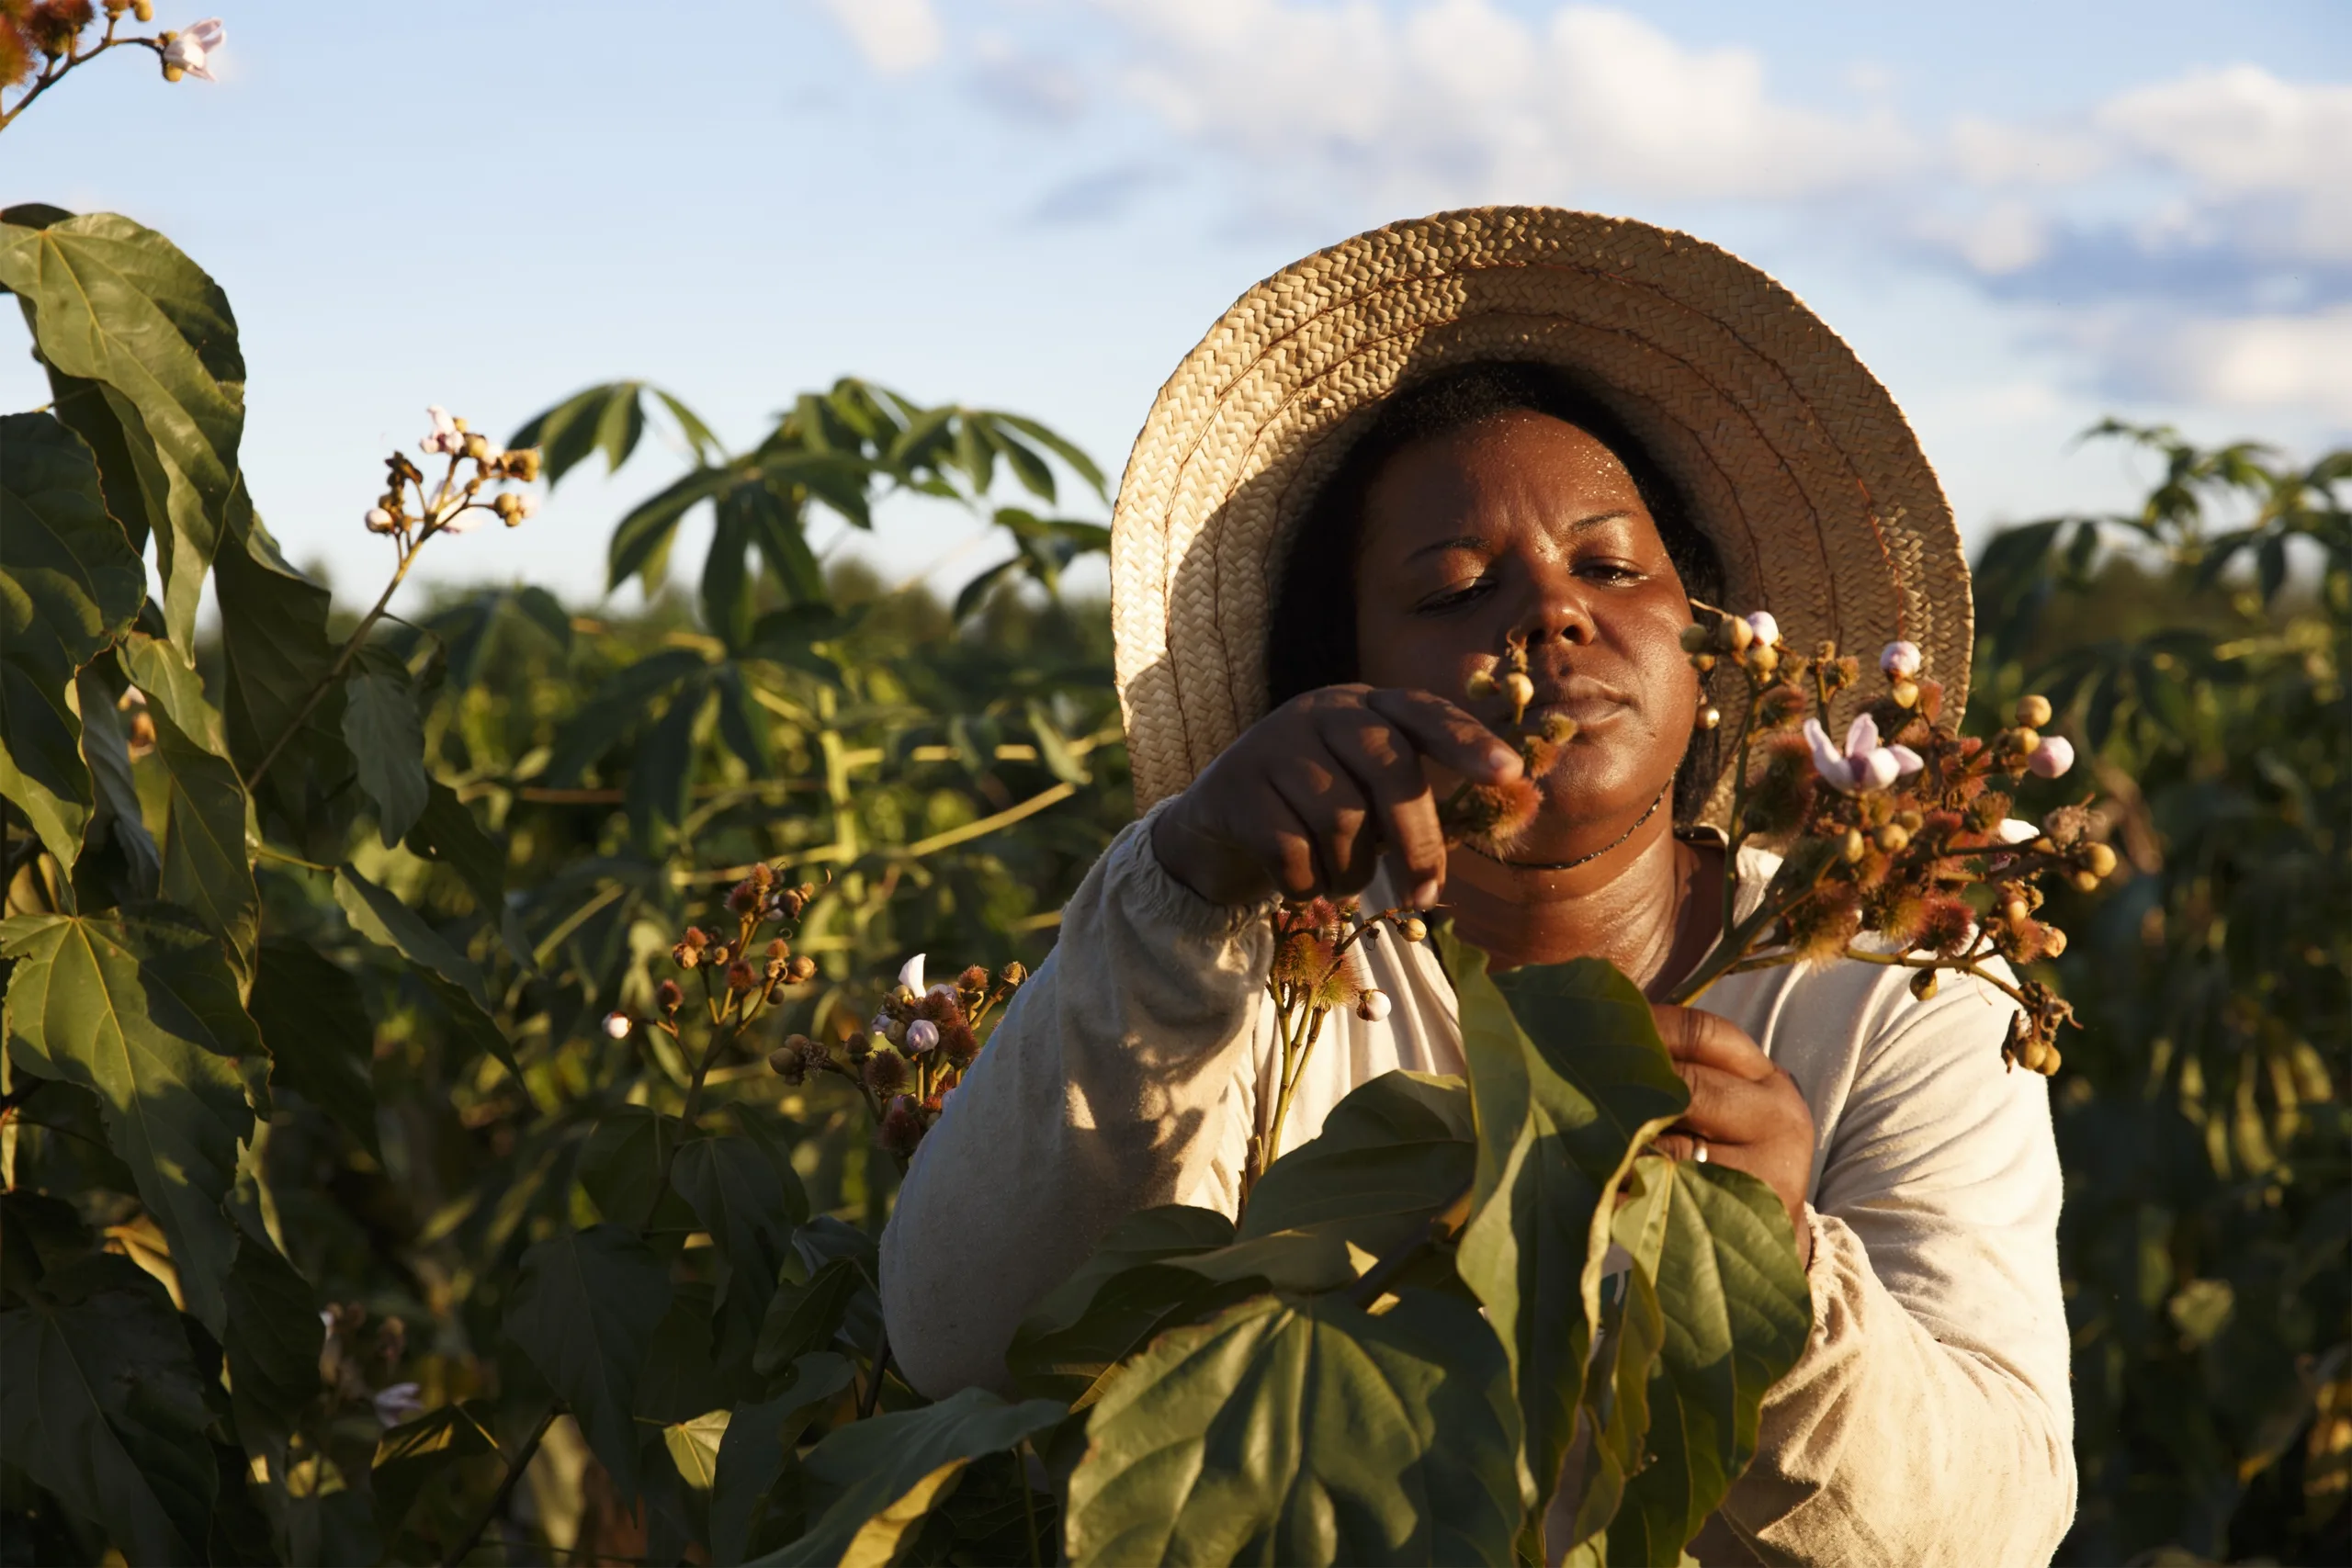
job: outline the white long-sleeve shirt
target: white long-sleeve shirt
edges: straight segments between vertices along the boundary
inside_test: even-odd
[[[2035,1564],[2049,1561],[2075,1510],[2067,1342],[2054,1240],[2063,1187],[2043,1079],[2005,1067],[1999,1053],[2013,1006],[1990,987],[1948,976],[1932,1000],[1913,999],[1901,969],[1850,962],[1758,971],[1718,981],[1699,1004],[1741,1026],[1798,1085],[1817,1128],[1810,1201],[1814,1327],[1803,1358],[1766,1398],[1758,1454],[1721,1510],[1747,1547],[1767,1562],[1854,1564]],[[883,1303],[894,1359],[914,1386],[935,1397],[969,1385],[1009,1388],[1003,1353],[1025,1312],[1080,1263],[1114,1223],[1144,1206],[1183,1201],[1232,1213],[1259,1098],[1273,1083],[1272,1010],[1263,992],[1272,947],[1265,910],[1213,907],[1170,876],[1156,859],[1148,818],[1121,832],[1066,908],[1057,947],[1022,991],[914,1159],[882,1242]],[[1295,1095],[1283,1147],[1310,1140],[1340,1098],[1385,1071],[1463,1072],[1455,997],[1428,944],[1364,944],[1369,976],[1396,1004],[1378,1024],[1341,1010],[1329,1016]],[[1759,897],[1770,860],[1743,855],[1743,900]]]

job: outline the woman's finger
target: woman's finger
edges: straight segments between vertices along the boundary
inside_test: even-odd
[[[1335,758],[1320,750],[1294,756],[1270,771],[1270,782],[1306,830],[1315,852],[1321,890],[1331,893],[1352,893],[1370,881],[1374,867],[1374,845],[1366,830],[1372,816],[1363,794],[1350,772]]]
[[[1442,885],[1445,863],[1444,836],[1424,772],[1408,739],[1376,712],[1369,709],[1351,714],[1336,713],[1324,716],[1320,728],[1331,754],[1357,784],[1382,834],[1399,895],[1422,908],[1435,902]]]
[[[1770,1078],[1775,1070],[1772,1061],[1749,1036],[1728,1020],[1702,1010],[1653,1002],[1653,1012],[1663,1044],[1674,1059],[1710,1066],[1754,1082]]]
[[[1679,1061],[1677,1067],[1690,1090],[1690,1105],[1676,1124],[1676,1130],[1696,1134],[1724,1145],[1758,1145],[1773,1140],[1782,1131],[1782,1098],[1774,1083],[1755,1081],[1713,1066]]]
[[[1364,697],[1364,704],[1403,731],[1421,756],[1476,783],[1501,783],[1520,775],[1524,768],[1519,754],[1490,729],[1459,707],[1430,693],[1391,688],[1370,690]]]

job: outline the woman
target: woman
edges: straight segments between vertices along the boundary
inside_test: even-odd
[[[1060,940],[918,1154],[884,1242],[885,1311],[898,1364],[928,1394],[1006,1382],[1001,1355],[1022,1314],[1128,1212],[1176,1201],[1231,1210],[1272,1057],[1267,911],[1275,898],[1332,892],[1442,908],[1500,966],[1603,955],[1658,998],[1703,956],[1720,927],[1725,767],[1694,721],[1708,698],[1678,641],[1696,597],[1773,613],[1791,644],[1919,642],[1958,711],[1971,635],[1966,571],[1948,508],[1897,410],[1847,349],[1789,294],[1722,251],[1646,226],[1547,209],[1480,209],[1390,227],[1306,260],[1244,296],[1165,388],[1127,468],[1114,533],[1114,614],[1141,820],[1117,838],[1066,910]],[[1759,1454],[1699,1544],[1707,1561],[2025,1563],[2048,1560],[2074,1508],[2066,1334],[2054,1256],[2060,1179],[2042,1079],[2002,1066],[2008,1006],[1974,983],[1915,1000],[1898,970],[1846,963],[1730,976],[1690,1010],[1653,1004],[1694,1098],[1666,1152],[1751,1171],[1788,1204],[1814,1294],[1815,1327],[1804,1358],[1766,1400]],[[1505,860],[1445,846],[1434,803],[1457,780],[1506,781],[1520,763],[1456,694],[1510,638],[1525,638],[1537,700],[1579,727],[1532,827]],[[1311,1139],[1334,1102],[1385,1070],[1461,1071],[1453,996],[1427,949],[1384,942],[1369,950],[1370,978],[1395,1004],[1380,1021],[1335,1015],[1293,1102],[1284,1147]],[[1771,863],[1743,853],[1742,889],[1756,897]]]

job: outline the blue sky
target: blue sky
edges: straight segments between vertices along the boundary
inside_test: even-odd
[[[2352,433],[2352,10],[2335,0],[2233,5],[2041,3],[1564,6],[1554,0],[807,0],[687,6],[213,0],[229,8],[218,84],[161,85],[141,57],[96,62],[7,132],[0,198],[120,211],[168,232],[227,288],[242,323],[251,378],[245,463],[264,511],[295,558],[323,563],[344,594],[368,592],[388,564],[358,523],[391,445],[414,443],[435,401],[498,434],[583,383],[629,375],[659,381],[742,442],[797,390],[854,371],[910,393],[1032,412],[1089,446],[1114,473],[1159,381],[1236,294],[1296,255],[1389,219],[1490,199],[1593,207],[1686,228],[1743,254],[1800,293],[1853,344],[1913,417],[1968,529],[2130,497],[2130,466],[2071,438],[2102,412],[2176,422],[2200,437],[2259,435],[2306,456]],[[611,521],[673,471],[655,451],[618,478],[571,479],[530,525],[437,542],[418,570],[424,580],[527,579],[594,600]],[[901,507],[860,548],[893,574],[956,584],[999,551],[953,512]],[[43,400],[31,366],[0,355],[0,407]]]

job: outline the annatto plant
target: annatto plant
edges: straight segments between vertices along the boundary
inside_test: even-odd
[[[441,411],[360,520],[394,555],[385,592],[346,630],[262,528],[237,464],[243,370],[226,299],[168,241],[121,218],[21,207],[0,213],[0,284],[20,299],[54,402],[0,421],[7,908],[0,1309],[0,1506],[34,1556],[155,1562],[533,1560],[616,1540],[657,1562],[1507,1561],[1673,1562],[1753,1453],[1761,1396],[1805,1343],[1809,1306],[1784,1209],[1749,1177],[1650,1152],[1688,1102],[1637,990],[1599,961],[1488,975],[1484,955],[1410,912],[1318,904],[1279,910],[1272,976],[1288,1089],[1333,1008],[1383,1009],[1351,962],[1364,941],[1435,942],[1461,997],[1465,1076],[1378,1078],[1279,1159],[1287,1092],[1269,1106],[1241,1213],[1164,1207],[1132,1216],[1023,1324],[1009,1356],[1021,1400],[972,1390],[928,1403],[894,1373],[876,1293],[888,1167],[910,1159],[1026,974],[1006,933],[1050,929],[1029,902],[1082,870],[1123,810],[1087,759],[1115,751],[1107,682],[1096,667],[1012,666],[977,696],[920,661],[875,654],[819,570],[806,534],[813,505],[856,527],[893,489],[958,500],[1019,546],[957,604],[960,621],[1010,572],[1048,587],[1101,527],[988,502],[998,468],[1049,503],[1061,468],[1101,490],[1082,454],[1017,416],[915,404],[854,380],[801,400],[753,449],[730,455],[684,403],[630,382],[589,389],[496,443]],[[1988,964],[2055,953],[2038,881],[2093,882],[2114,863],[2075,808],[2018,824],[2001,784],[2069,761],[2037,698],[1989,743],[1957,736],[1906,644],[1882,655],[1887,690],[1836,748],[1820,724],[1856,661],[1784,648],[1769,617],[1707,613],[1689,652],[1746,671],[1733,842],[1775,845],[1781,869],[1676,998],[1743,966],[1845,957],[1984,978],[2017,1002],[2010,1059],[2052,1072],[2064,1003]],[[702,626],[626,660],[535,589],[490,592],[410,624],[390,604],[422,548],[492,519],[521,526],[537,493],[599,449],[616,468],[638,447],[649,395],[679,424],[694,468],[619,524],[611,572],[656,583],[680,519],[707,502],[718,526],[701,577]],[[584,705],[551,716],[495,684],[492,646],[574,658],[583,638],[608,672]],[[1465,694],[1540,774],[1566,736],[1524,724],[1526,673],[1511,649]],[[14,110],[83,58],[88,6],[6,13],[51,62]],[[356,1228],[303,1190],[308,1148],[346,1148],[374,1178]],[[980,840],[1077,796],[1091,807],[1017,871]],[[1460,836],[1500,845],[1532,806],[1526,791],[1448,803]],[[1565,1539],[1543,1527],[1577,1436],[1586,1438]],[[927,986],[922,950],[987,959]],[[205,583],[220,604],[217,651],[197,636]],[[211,23],[173,65],[200,78]],[[379,1086],[423,1086],[392,1115]]]

